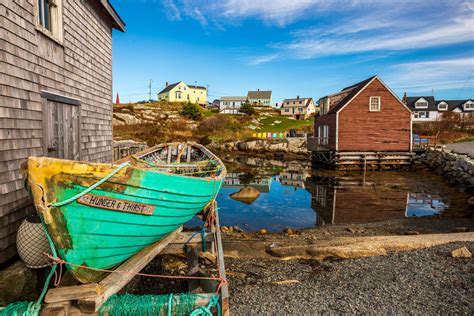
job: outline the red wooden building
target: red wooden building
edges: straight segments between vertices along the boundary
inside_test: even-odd
[[[325,162],[337,165],[380,165],[407,164],[411,158],[412,112],[378,76],[374,76],[363,81],[343,89],[339,92],[324,97],[319,100],[320,114],[314,118],[314,137],[308,138],[308,147],[313,153],[313,162],[318,163]]]

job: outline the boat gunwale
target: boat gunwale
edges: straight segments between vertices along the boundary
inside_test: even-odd
[[[216,180],[225,179],[227,174],[227,170],[223,162],[219,157],[204,146],[195,142],[191,141],[184,142],[178,142],[164,143],[153,146],[142,151],[115,161],[110,165],[115,165],[120,164],[131,161],[131,156],[135,156],[141,158],[165,146],[184,144],[185,145],[189,145],[192,147],[196,147],[205,153],[208,157],[216,160],[221,167],[221,173],[217,176],[197,177],[186,175],[182,175],[168,172],[164,171],[148,170],[146,169],[133,167],[132,164],[130,167],[141,170],[145,170],[149,172],[175,176],[187,178],[197,179],[209,181],[210,180]]]

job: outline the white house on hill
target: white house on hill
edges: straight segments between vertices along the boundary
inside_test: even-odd
[[[282,103],[280,110],[281,110],[281,115],[287,116],[291,116],[297,119],[306,119],[312,114],[316,112],[316,107],[313,98],[300,98],[298,95],[296,99],[285,99]]]
[[[413,122],[424,122],[440,120],[443,114],[450,111],[457,113],[464,119],[473,117],[474,109],[474,100],[467,99],[461,100],[437,100],[432,96],[424,96],[408,97],[404,96],[403,100],[407,106],[411,109],[414,114]]]
[[[242,114],[240,111],[241,106],[248,100],[246,96],[231,96],[227,97],[221,97],[219,101],[219,112],[223,114]]]

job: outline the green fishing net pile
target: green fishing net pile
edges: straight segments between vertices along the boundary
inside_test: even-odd
[[[35,302],[21,301],[23,302],[17,302],[10,304],[2,310],[0,310],[0,316],[13,316],[34,315],[38,313],[39,312],[39,308],[32,308],[32,304]]]
[[[99,315],[108,315],[113,316],[126,315],[130,316],[167,315],[212,315],[210,309],[216,307],[220,315],[220,306],[218,306],[218,296],[213,297],[208,307],[199,307],[196,303],[197,299],[201,298],[200,294],[184,293],[176,296],[172,295],[135,295],[129,294],[115,295],[109,298],[101,307],[99,311]]]

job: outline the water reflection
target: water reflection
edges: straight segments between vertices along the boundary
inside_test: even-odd
[[[271,181],[271,177],[254,176],[250,173],[238,172],[230,172],[225,178],[223,188],[236,188],[251,187],[256,189],[260,192],[264,193],[268,193],[270,190]]]
[[[365,177],[359,173],[341,173],[325,171],[312,171],[308,165],[297,162],[291,162],[243,157],[238,157],[225,162],[230,172],[217,198],[222,225],[231,226],[237,225],[249,232],[265,228],[275,232],[287,228],[305,228],[317,225],[363,223],[397,218],[427,216],[439,216],[457,202],[453,197],[453,189],[445,185],[440,177],[430,174],[419,174],[407,172],[370,172]],[[258,191],[255,198],[243,200],[234,199],[229,196],[240,191],[244,188],[252,188]],[[464,196],[459,199],[465,201]]]
[[[442,200],[440,196],[434,196],[430,194],[422,193],[409,193],[408,196],[407,208],[406,209],[405,216],[409,217],[430,216],[441,214],[442,211],[449,207]]]
[[[282,185],[297,188],[305,188],[305,180],[310,176],[309,172],[303,169],[295,169],[294,165],[290,167],[279,173],[279,179]]]
[[[356,177],[327,177],[313,176],[306,181],[306,189],[312,194],[311,207],[318,213],[317,225],[332,224],[345,224],[371,222],[396,218],[428,216],[438,215],[448,207],[439,196],[420,192],[411,194],[409,186],[392,185],[388,183],[377,183],[373,181],[365,181]],[[390,174],[392,180],[396,179],[398,183],[406,181],[407,174],[397,174]]]

